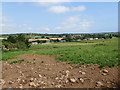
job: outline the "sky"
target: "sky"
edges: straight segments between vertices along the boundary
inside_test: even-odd
[[[116,2],[2,2],[2,16],[0,13],[0,19],[2,19],[2,23],[0,23],[0,27],[2,27],[2,32],[3,34],[14,33],[90,33],[109,32],[117,32],[118,30],[118,3]]]

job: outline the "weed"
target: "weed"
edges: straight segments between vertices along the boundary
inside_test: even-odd
[[[18,60],[9,62],[7,63],[9,64],[20,63],[25,60],[23,59]]]
[[[41,63],[44,63],[44,61],[41,61]]]

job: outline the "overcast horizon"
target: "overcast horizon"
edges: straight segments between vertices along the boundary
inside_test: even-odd
[[[58,34],[67,33],[91,33],[110,32],[118,32],[118,3],[116,2],[43,2],[23,2],[25,3],[19,2],[3,2],[2,5],[2,15],[0,19],[2,19],[2,23],[0,23],[0,27],[2,28],[2,33],[0,34],[5,34],[24,33],[46,33],[50,34],[54,33]]]

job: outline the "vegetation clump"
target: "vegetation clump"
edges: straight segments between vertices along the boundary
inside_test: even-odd
[[[9,64],[19,63],[25,60],[23,59],[18,60],[9,62],[7,63]]]
[[[26,49],[30,47],[30,43],[28,42],[28,38],[27,40],[23,34],[18,34],[20,35],[13,35],[15,36],[12,35],[8,36],[7,41],[6,39],[2,40],[2,44],[7,50],[11,50],[22,49]]]

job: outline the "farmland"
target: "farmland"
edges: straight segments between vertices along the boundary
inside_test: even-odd
[[[88,64],[92,63],[94,64],[98,64],[102,67],[107,66],[111,67],[113,66],[117,66],[118,64],[119,57],[118,56],[118,42],[117,38],[112,38],[114,39],[98,40],[86,41],[74,42],[58,43],[44,44],[38,45],[34,45],[29,48],[29,50],[21,51],[15,51],[7,52],[3,52],[3,56],[2,58],[3,62],[5,60],[14,58],[17,55],[28,53],[35,51],[34,55],[35,54],[42,55],[50,55],[55,56],[57,60],[64,61],[66,61],[72,64],[78,64],[79,62],[80,66],[82,64]]]
[[[55,43],[43,44],[33,45],[28,49],[24,50],[4,51],[3,50],[2,55],[3,71],[3,78],[4,82],[3,88],[11,87],[18,88],[69,88],[99,88],[114,88],[118,87],[118,69],[119,65],[118,46],[118,38],[113,37],[115,38],[110,39],[106,39],[90,40],[75,42],[67,42],[59,43],[61,42]]]

